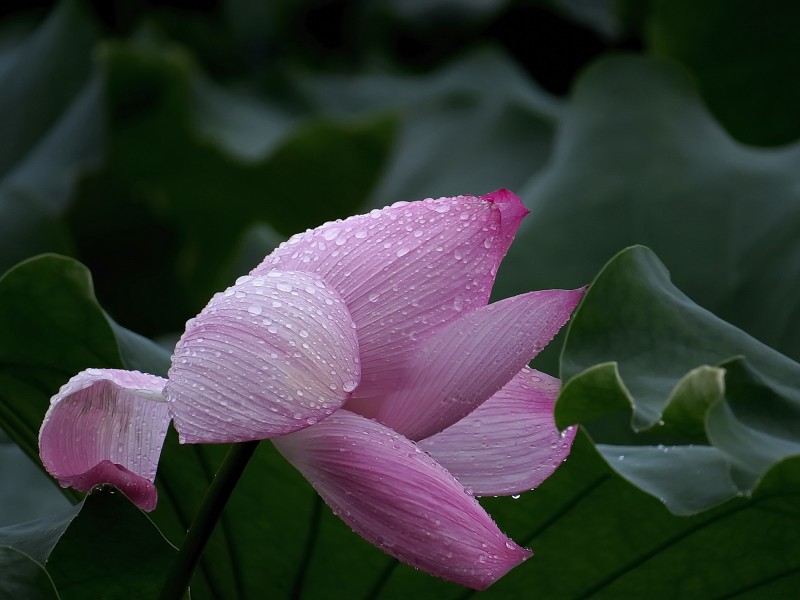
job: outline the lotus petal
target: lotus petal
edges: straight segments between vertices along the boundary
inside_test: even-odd
[[[560,433],[554,424],[553,409],[560,386],[560,380],[525,366],[511,381],[466,417],[437,434],[417,443],[420,448],[431,455],[462,483],[477,495],[510,495],[533,489],[550,476],[569,454],[576,430],[573,426]]]
[[[583,290],[548,290],[519,295],[472,311],[437,331],[435,335],[415,348],[406,380],[385,396],[368,404],[348,405],[359,413],[377,420],[413,440],[425,439],[452,425],[470,413],[509,382],[553,337],[566,322],[583,294]]]
[[[315,426],[274,440],[276,447],[311,483],[336,514],[360,535],[392,556],[426,572],[477,589],[486,588],[509,570],[531,556],[531,552],[518,546],[500,531],[480,505],[448,471],[409,440],[378,423],[345,410],[341,410]]]
[[[527,211],[517,196],[507,191],[499,191],[481,198],[465,196],[396,204],[388,208],[330,223],[293,237],[267,257],[251,274],[259,276],[272,269],[289,269],[315,273],[336,289],[345,301],[358,328],[362,373],[361,383],[354,398],[373,398],[393,389],[404,376],[413,346],[440,327],[458,318],[463,313],[486,304],[498,267]]]
[[[71,378],[52,399],[40,430],[40,455],[45,468],[64,486],[86,491],[99,484],[112,484],[123,492],[144,511],[155,509],[157,493],[153,485],[160,453],[169,423],[168,405],[161,393],[166,382],[162,378],[133,371],[105,369],[88,369]]]
[[[358,345],[355,328],[347,308],[340,296],[318,276],[306,273],[272,271],[261,276],[240,278],[235,285],[215,295],[199,315],[190,321],[175,350],[165,392],[182,443],[235,442],[269,438],[304,428],[328,416],[348,399],[359,382]]]

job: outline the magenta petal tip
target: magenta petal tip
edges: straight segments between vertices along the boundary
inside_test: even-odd
[[[122,466],[105,459],[81,475],[59,477],[59,483],[64,487],[72,487],[80,491],[89,492],[93,487],[104,484],[110,484],[126,495],[137,507],[144,511],[149,512],[155,509],[157,501],[157,490],[153,483]]]

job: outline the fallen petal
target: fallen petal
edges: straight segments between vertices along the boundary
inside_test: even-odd
[[[152,510],[156,506],[157,493],[153,485],[159,457],[169,423],[168,405],[162,394],[165,379],[133,371],[103,369],[88,369],[71,378],[52,399],[39,433],[40,455],[46,470],[64,487],[72,487],[85,492],[100,484],[112,484],[123,492],[143,510]]]
[[[369,405],[357,405],[358,412],[379,421],[413,440],[425,439],[452,425],[470,413],[509,382],[525,365],[541,351],[566,322],[583,294],[583,289],[538,291],[509,298],[472,311],[444,327],[414,350],[408,377],[390,393]]]
[[[448,471],[409,440],[378,423],[341,409],[324,421],[310,428],[274,440],[276,447],[305,476],[338,516],[360,535],[392,556],[426,572],[476,589],[484,589],[531,555],[530,551],[520,547],[502,533],[480,505]]]
[[[298,430],[325,418],[345,402],[359,382],[358,345],[355,326],[341,297],[317,276],[305,273],[272,271],[260,277],[241,277],[235,285],[215,295],[199,315],[190,321],[174,353],[165,392],[182,443],[236,442],[268,438]]]
[[[502,191],[480,198],[465,196],[396,204],[388,208],[330,223],[293,237],[267,257],[251,274],[259,276],[272,269],[289,269],[317,274],[336,289],[345,301],[358,328],[362,372],[361,383],[353,398],[376,398],[395,387],[403,376],[414,345],[443,325],[456,319],[462,313],[487,303],[497,268],[527,211],[519,199],[510,192]]]
[[[555,426],[553,408],[560,386],[560,381],[546,374],[524,367],[511,381],[466,417],[441,432],[417,443],[419,447],[430,454],[464,485],[472,489],[476,495],[510,495],[533,489],[546,479],[568,456],[576,432],[575,428],[568,428],[561,434]]]

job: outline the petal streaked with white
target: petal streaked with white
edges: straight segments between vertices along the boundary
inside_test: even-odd
[[[402,561],[431,574],[477,589],[484,589],[530,556],[531,552],[518,546],[501,531],[474,498],[442,466],[407,439],[378,423],[341,409],[324,421],[308,429],[274,440],[276,447],[311,483],[338,516],[365,539]]]
[[[46,469],[64,486],[86,491],[99,484],[110,483],[125,493],[143,510],[152,510],[156,503],[156,491],[153,485],[159,457],[169,423],[168,405],[162,394],[165,379],[132,371],[101,369],[88,369],[71,378],[52,399],[41,428],[39,438],[41,459]]]
[[[407,379],[391,393],[369,405],[362,403],[357,406],[359,413],[372,417],[413,440],[425,439],[462,419],[505,385],[533,358],[541,351],[566,322],[583,294],[583,290],[545,290],[519,295],[472,311],[437,331],[435,335],[419,345],[415,350]]]
[[[358,345],[354,323],[341,297],[317,276],[305,273],[273,271],[257,277],[243,277],[233,286],[213,297],[205,309],[187,324],[186,330],[176,347],[165,392],[182,443],[248,441],[281,435],[306,427],[328,416],[346,401],[359,382]]]
[[[484,198],[466,196],[397,204],[384,209],[327,224],[293,237],[267,257],[251,274],[258,275],[273,269],[288,269],[315,273],[336,289],[345,301],[358,328],[362,369],[361,384],[354,394],[355,398],[375,398],[394,388],[404,374],[414,345],[439,327],[458,318],[461,313],[486,304],[499,265],[526,211],[519,198],[508,192],[497,192]]]
[[[443,431],[418,443],[419,447],[430,454],[463,484],[473,490],[476,495],[510,495],[533,489],[553,473],[568,456],[576,432],[575,428],[569,428],[561,434],[555,426],[553,408],[560,386],[560,380],[525,367],[510,382],[466,417]]]

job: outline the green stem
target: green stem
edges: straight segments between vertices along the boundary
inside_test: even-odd
[[[198,561],[211,534],[214,529],[229,498],[246,465],[260,442],[256,441],[232,445],[210,485],[192,523],[164,584],[160,596],[161,600],[181,600],[185,595]]]

